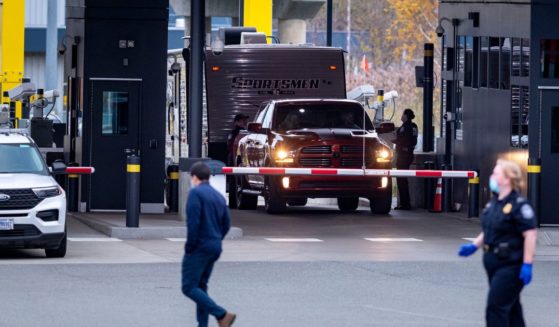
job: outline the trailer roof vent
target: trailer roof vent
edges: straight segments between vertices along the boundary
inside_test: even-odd
[[[242,32],[241,35],[241,39],[240,44],[265,44],[267,43],[267,39],[265,33],[257,32]]]

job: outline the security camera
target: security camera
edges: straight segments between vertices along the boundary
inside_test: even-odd
[[[224,43],[222,40],[218,39],[217,39],[212,42],[211,47],[212,53],[215,55],[220,55],[223,53],[224,49]]]
[[[440,25],[438,25],[435,31],[438,37],[442,37],[445,33],[445,32],[444,28]]]

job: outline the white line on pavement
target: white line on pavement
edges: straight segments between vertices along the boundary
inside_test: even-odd
[[[186,238],[166,238],[166,240],[173,242],[186,242]]]
[[[120,242],[123,240],[116,238],[105,237],[99,238],[86,238],[88,237],[80,238],[73,238],[69,237],[68,240],[74,242]]]
[[[363,238],[366,240],[372,242],[422,242],[423,240],[418,239],[414,238]]]
[[[322,240],[314,238],[266,238],[267,241],[274,242],[286,242],[284,243],[291,242],[305,242],[309,243],[316,242],[323,242]]]
[[[472,242],[477,238],[461,238],[464,240]]]

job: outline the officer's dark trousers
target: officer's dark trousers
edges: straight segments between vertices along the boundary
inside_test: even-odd
[[[397,178],[397,182],[399,197],[399,203],[401,207],[410,207],[410,199],[408,182],[408,178]],[[398,152],[397,156],[396,165],[396,169],[409,169],[411,164],[413,161],[413,155],[406,152]]]
[[[210,313],[217,319],[221,319],[226,313],[225,309],[217,305],[207,294],[208,284],[213,268],[214,264],[219,258],[220,254],[210,254],[199,252],[183,256],[182,269],[182,290],[183,294],[193,300],[197,305],[197,318],[199,327],[207,327]]]
[[[522,309],[520,302],[520,293],[523,287],[523,283],[519,278],[521,264],[511,263],[504,263],[502,259],[497,258],[495,254],[484,253],[484,265],[488,276],[490,288],[487,300],[486,315],[486,321],[487,327],[525,327]]]

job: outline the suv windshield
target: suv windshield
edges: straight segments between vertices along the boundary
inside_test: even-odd
[[[41,156],[38,150],[30,144],[0,144],[0,173],[32,173],[36,174],[47,175],[48,171],[45,166]]]
[[[308,128],[314,129],[319,128],[334,128],[368,130],[373,130],[373,126],[368,116],[364,114],[364,110],[361,106],[351,103],[287,103],[277,105],[276,116],[274,120],[274,129],[280,132]]]

